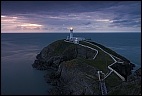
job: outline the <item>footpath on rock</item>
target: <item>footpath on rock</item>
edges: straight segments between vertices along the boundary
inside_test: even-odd
[[[99,95],[110,94],[114,94],[117,88],[115,88],[120,86],[127,85],[123,83],[128,83],[128,85],[131,84],[126,81],[129,81],[129,76],[132,77],[132,72],[131,72],[134,66],[131,62],[124,57],[98,43],[84,40],[85,41],[80,41],[79,44],[74,44],[64,39],[62,40],[58,40],[52,43],[46,47],[38,54],[36,58],[37,58],[32,66],[37,69],[40,70],[45,70],[50,71],[45,77],[46,81],[52,85],[53,85],[53,88],[47,93],[53,95],[53,94],[58,95],[79,95],[83,94],[88,95]],[[118,92],[123,94],[123,92]],[[132,86],[132,90],[134,89]],[[106,90],[106,92],[102,91]],[[102,87],[99,86],[101,85]]]

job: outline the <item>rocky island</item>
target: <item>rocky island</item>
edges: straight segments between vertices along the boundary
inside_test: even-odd
[[[32,66],[37,69],[40,70],[45,70],[50,71],[45,77],[46,81],[54,86],[53,89],[50,90],[49,94],[60,95],[62,94],[67,95],[79,95],[83,94],[88,95],[101,95],[101,92],[99,86],[99,82],[98,73],[96,73],[100,70],[104,72],[106,75],[109,71],[108,66],[114,61],[109,56],[101,51],[98,54],[95,59],[92,59],[97,52],[86,47],[81,46],[77,44],[70,43],[63,40],[57,40],[46,47],[38,54],[36,58],[37,58]],[[132,95],[135,94],[140,94],[139,92],[133,93],[132,90],[137,92],[139,88],[140,91],[140,78],[141,74],[140,73],[141,69],[140,69],[136,72],[135,76],[133,76],[131,70],[132,70],[134,66],[130,61],[113,51],[97,43],[93,42],[90,43],[95,44],[102,48],[111,54],[120,58],[125,63],[117,63],[112,66],[113,70],[114,69],[120,74],[125,77],[126,81],[122,81],[113,71],[105,80],[106,85],[108,94],[121,94],[119,95],[128,94]],[[80,44],[84,44],[85,46],[85,41],[81,41]],[[124,90],[128,91],[125,92]],[[122,89],[124,86],[124,89]],[[129,89],[126,88],[128,87]]]
[[[70,36],[70,38],[55,41],[44,48],[42,50],[36,57],[36,59],[32,65],[34,69],[35,68],[39,70],[47,70],[47,75],[45,75],[45,80],[52,85],[53,85],[53,88],[49,90],[48,95],[140,95],[141,93],[141,68],[136,71],[132,74],[133,67],[135,67],[136,66],[129,61],[129,60],[110,49],[102,45],[92,41],[79,38],[73,37],[72,30],[69,31],[71,31]]]

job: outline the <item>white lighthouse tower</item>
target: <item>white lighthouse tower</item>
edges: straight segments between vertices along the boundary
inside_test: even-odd
[[[73,28],[71,26],[70,31],[70,41],[73,37]]]
[[[74,37],[73,34],[73,28],[71,26],[70,31],[70,36],[67,36],[66,41],[71,42],[75,44],[79,44],[79,41],[82,41],[86,39],[84,38],[78,37]]]

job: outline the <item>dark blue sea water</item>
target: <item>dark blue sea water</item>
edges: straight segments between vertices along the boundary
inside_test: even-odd
[[[2,33],[1,36],[1,87],[1,94],[4,95],[46,95],[48,90],[51,86],[50,86],[44,81],[44,77],[43,76],[45,75],[46,71],[40,71],[32,68],[32,66],[31,66],[34,61],[37,54],[38,53],[46,46],[56,40],[65,38],[70,34],[64,33],[36,33],[38,34],[33,33],[25,34],[26,33],[14,34],[9,34],[11,33],[6,34]],[[136,64],[136,69],[140,67],[141,67],[141,33],[76,33],[73,35],[80,37],[90,38],[94,41],[104,45],[108,47],[127,58],[128,59],[135,64]]]

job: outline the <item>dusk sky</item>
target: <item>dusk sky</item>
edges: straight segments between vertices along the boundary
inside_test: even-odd
[[[127,32],[141,32],[141,1],[2,1],[1,8],[1,32],[4,33],[24,33],[22,32],[29,33],[50,33],[57,32],[55,33],[65,32],[69,32],[69,28],[72,27],[74,28],[74,32]]]

